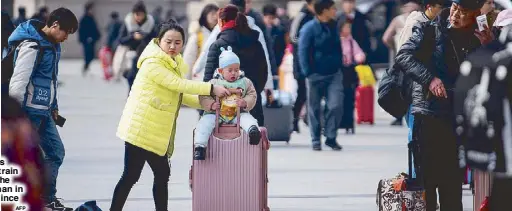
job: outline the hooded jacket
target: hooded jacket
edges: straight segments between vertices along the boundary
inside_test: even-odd
[[[214,72],[219,66],[219,57],[221,53],[221,47],[228,48],[228,45],[232,47],[233,51],[240,59],[240,69],[245,72],[245,76],[252,81],[258,93],[263,91],[265,85],[268,81],[267,77],[268,75],[268,68],[263,47],[258,40],[260,34],[258,31],[252,30],[247,34],[243,34],[233,29],[226,29],[219,34],[217,39],[209,48],[205,70],[205,74],[204,81],[210,81],[213,77]]]
[[[207,83],[183,79],[188,69],[180,54],[173,59],[158,46],[158,39],[155,38],[150,42],[141,55],[138,64],[139,71],[131,90],[118,126],[117,132],[117,136],[121,139],[131,144],[161,156],[167,155],[169,157],[172,155],[174,147],[174,140],[176,129],[176,121],[182,103],[190,107],[196,108],[200,108],[198,95],[209,95],[211,90],[212,85]]]
[[[34,20],[30,20],[19,25],[9,38],[8,42],[11,47],[17,46],[14,58],[14,71],[9,86],[9,94],[20,103],[29,114],[33,113],[35,114],[49,116],[52,109],[57,109],[57,87],[58,65],[60,58],[61,47],[59,43],[55,44],[49,41],[47,37],[41,30],[44,26],[44,23]]]
[[[265,58],[267,66],[267,80],[265,86],[265,88],[269,89],[273,89],[273,84],[271,68],[271,63],[269,57],[267,46],[262,30],[255,24],[255,20],[250,16],[246,16],[248,23],[249,27],[255,31],[259,32],[257,39],[260,43],[263,49]],[[211,46],[218,38],[221,32],[220,28],[217,24],[210,34],[206,42],[202,48],[202,51],[200,55],[193,68],[193,73],[198,73],[205,69],[207,61],[207,57]],[[205,80],[206,78],[206,70],[205,72]],[[209,73],[213,75],[213,72]],[[213,76],[210,76],[209,80]]]

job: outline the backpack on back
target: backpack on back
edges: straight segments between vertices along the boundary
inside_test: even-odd
[[[1,80],[2,88],[9,85],[10,81],[14,71],[16,51],[19,45],[25,41],[33,41],[37,43],[38,43],[37,50],[38,50],[38,54],[36,59],[35,68],[39,64],[43,56],[44,51],[40,50],[38,42],[33,40],[28,39],[26,40],[22,40],[16,43],[9,48],[7,55],[3,58],[2,57],[1,72]]]

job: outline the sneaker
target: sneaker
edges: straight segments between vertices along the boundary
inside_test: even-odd
[[[321,144],[319,143],[313,143],[312,148],[314,151],[321,151],[322,149]]]
[[[75,210],[72,208],[66,207],[58,200],[60,199],[56,199],[49,203],[44,207],[53,211],[71,211]]]
[[[326,140],[325,145],[332,148],[333,150],[338,151],[342,150],[342,147],[335,141],[337,140],[328,140],[330,139]]]
[[[249,129],[249,134],[250,144],[253,145],[258,145],[260,141],[261,137],[261,134],[257,126],[251,126]]]
[[[198,146],[196,148],[195,146],[194,153],[194,160],[205,160],[206,150],[204,147]]]

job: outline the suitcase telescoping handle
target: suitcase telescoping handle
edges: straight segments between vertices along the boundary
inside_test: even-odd
[[[219,108],[217,109],[216,110],[215,127],[215,131],[218,135],[219,131],[219,127],[220,128],[219,124],[220,110],[220,105]],[[241,108],[237,106],[237,110],[236,117],[237,118],[236,127],[237,130],[235,131],[240,131],[240,110]],[[216,97],[216,102],[218,102],[220,104],[221,102],[219,97]]]

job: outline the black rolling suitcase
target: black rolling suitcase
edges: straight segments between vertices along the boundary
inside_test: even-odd
[[[264,125],[267,129],[268,135],[268,139],[271,141],[282,141],[289,142],[293,131],[293,102],[291,94],[274,90],[272,96],[262,95],[263,111],[265,119]]]

